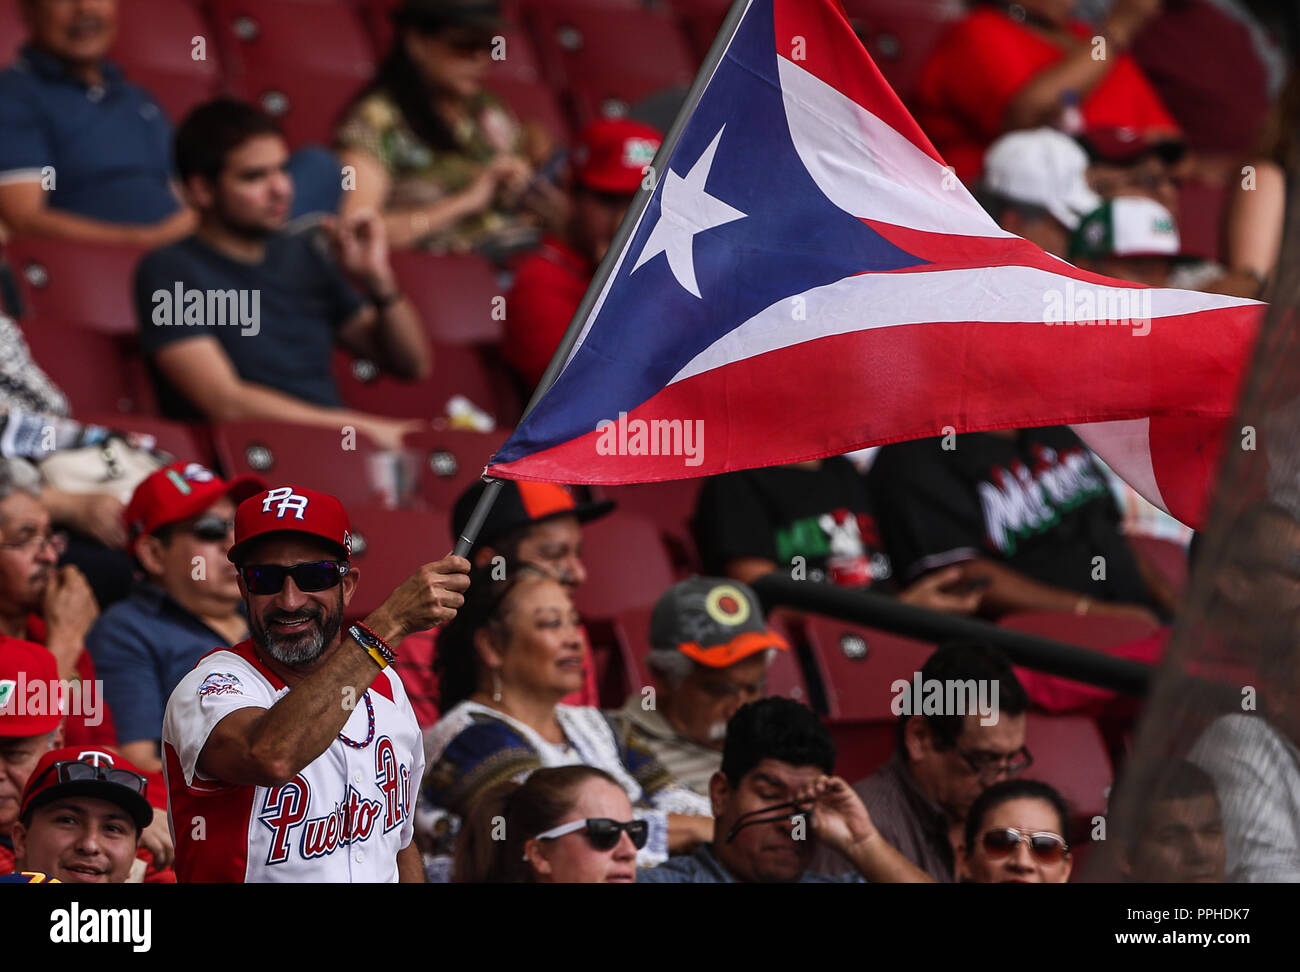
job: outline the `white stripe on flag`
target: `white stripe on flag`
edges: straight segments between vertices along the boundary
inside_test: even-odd
[[[1085,326],[1116,319],[1106,313],[1109,296],[1138,302],[1145,313],[1145,294],[1150,294],[1150,320],[1256,303],[1245,299],[1180,290],[1092,284],[1035,267],[1011,266],[854,275],[778,301],[723,336],[685,365],[671,380],[675,382],[761,354],[829,336],[902,325],[947,322],[1033,323],[1024,318],[1037,309],[1043,322],[1058,299],[1063,308],[1072,308],[1086,290],[1099,312],[1074,321]],[[795,299],[803,299],[803,306],[796,308]],[[1136,320],[1140,315],[1124,314]]]
[[[1011,237],[977,203],[960,181],[947,169],[874,114],[795,63],[778,56],[778,66],[789,129],[800,160],[823,193],[835,205],[854,216],[930,232],[979,237]]]
[[[1170,513],[1159,488],[1151,456],[1149,418],[1134,419],[1073,425],[1072,429],[1117,475],[1152,504],[1165,512]]]

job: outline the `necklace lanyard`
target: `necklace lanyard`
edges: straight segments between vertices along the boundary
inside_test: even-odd
[[[368,731],[364,742],[357,742],[345,736],[341,730],[338,734],[338,739],[348,746],[357,749],[362,749],[369,745],[374,738],[375,728],[375,718],[373,705],[367,691],[363,696],[368,718]]]

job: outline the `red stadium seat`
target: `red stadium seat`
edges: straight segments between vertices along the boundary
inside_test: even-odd
[[[964,9],[960,0],[844,0],[843,5],[849,20],[879,69],[902,100],[908,101],[919,79],[921,71],[932,49],[950,23],[963,15]]]
[[[642,9],[633,4],[611,3],[594,4],[589,0],[546,0],[528,5],[526,13],[547,79],[561,88],[581,88],[589,82],[612,78],[639,79],[644,91],[692,82],[696,63],[670,12],[663,8]]]
[[[160,103],[174,123],[178,123],[195,106],[216,96],[221,88],[219,53],[211,39],[211,30],[196,5],[188,0],[119,0],[117,35],[110,57],[122,66],[128,78],[148,90]],[[204,38],[203,59],[195,60],[194,38]]]
[[[354,506],[394,504],[399,498],[376,479],[388,468],[384,455],[359,431],[350,442],[342,430],[273,422],[228,422],[213,425],[213,441],[219,465],[227,476],[254,473],[273,483],[299,485],[336,495],[349,509]]]
[[[644,515],[652,519],[660,530],[662,538],[680,572],[698,571],[698,557],[691,532],[690,525],[702,479],[685,479],[652,483],[600,487],[601,495],[617,502],[620,510]]]
[[[134,339],[55,321],[39,321],[29,317],[21,321],[21,328],[36,362],[64,392],[69,399],[74,418],[83,413],[149,413],[155,410],[155,402],[143,360],[135,350]]]
[[[1020,612],[1007,615],[1000,619],[999,626],[1082,647],[1100,651],[1150,636],[1159,626],[1139,619],[1110,617],[1090,614],[1079,616],[1069,613],[1043,612]]]
[[[1129,535],[1127,538],[1131,547],[1153,567],[1171,586],[1175,592],[1181,593],[1187,586],[1189,567],[1186,548],[1181,544],[1161,538],[1141,535]]]
[[[720,29],[731,5],[730,0],[670,0],[670,4],[676,14],[697,61],[702,62]]]
[[[26,26],[21,13],[18,0],[0,0],[0,68],[7,66],[14,60],[22,46],[26,41]]]
[[[666,588],[675,581],[670,559],[661,544],[656,527],[648,518],[617,511],[583,527],[583,559],[589,579],[577,591],[575,602],[583,616],[597,619],[616,617],[621,611],[638,606],[652,605]]]
[[[509,436],[509,429],[483,433],[461,430],[444,430],[428,429],[406,435],[403,446],[411,452],[416,471],[418,495],[430,509],[451,509],[460,495],[473,483],[479,479],[488,461]],[[450,540],[450,523],[444,523],[444,532]]]
[[[78,412],[75,417],[81,423],[100,425],[117,430],[154,436],[158,448],[169,453],[175,458],[181,460],[194,460],[210,465],[215,459],[209,433],[205,426],[140,415],[127,416],[117,413]]]
[[[360,581],[346,612],[349,618],[363,618],[381,605],[389,594],[421,566],[444,557],[448,550],[445,538],[447,530],[446,517],[432,512],[390,509],[372,506],[347,506],[353,542],[352,563],[360,569]]]
[[[253,100],[279,119],[290,144],[295,147],[308,143],[329,143],[341,109],[374,74],[375,56],[358,11],[344,0],[210,0],[212,17],[232,87],[243,96]]]
[[[666,86],[657,79],[642,75],[612,73],[586,76],[574,83],[567,97],[576,124],[580,128],[596,120],[626,117],[632,107],[652,95],[664,90]]]
[[[502,318],[507,311],[504,298],[504,288],[499,285],[493,267],[481,257],[470,255],[438,255],[408,248],[391,254],[392,267],[404,292],[413,302],[433,340],[449,344],[486,344],[500,341],[503,334]]]
[[[476,349],[452,345],[434,345],[434,374],[424,381],[410,382],[383,375],[372,362],[353,357],[342,351],[335,353],[335,374],[343,400],[350,407],[380,415],[431,420],[445,415],[448,401],[457,395],[463,395],[478,408],[500,419],[513,420],[512,405],[503,401],[504,390],[499,379],[489,372],[481,354]]]
[[[894,697],[891,685],[897,679],[911,680],[935,649],[933,645],[883,631],[818,616],[810,616],[805,621],[805,633],[825,688],[829,716],[834,720],[895,722],[897,718],[891,707]]]
[[[1100,730],[1091,719],[1081,716],[1052,716],[1031,712],[1027,716],[1026,743],[1035,762],[1023,775],[1050,784],[1062,794],[1070,806],[1074,822],[1075,840],[1089,829],[1092,818],[1105,813],[1109,788],[1113,781],[1113,770]]]
[[[893,750],[898,717],[891,708],[895,694],[890,687],[898,678],[910,682],[933,651],[935,646],[875,629],[818,616],[804,618],[804,633],[825,690],[828,711],[826,720],[837,749],[837,772],[852,783],[866,776],[887,760]]]
[[[133,283],[136,266],[146,250],[140,247],[87,243],[61,239],[25,238],[10,245],[5,253],[20,278],[25,297],[35,317],[43,321],[72,323],[113,335],[135,335],[137,328]]]
[[[626,692],[638,692],[645,686],[654,684],[654,678],[645,661],[651,646],[649,635],[653,605],[645,605],[620,612],[613,622],[613,632],[624,672],[631,673]],[[808,695],[803,675],[800,669],[795,646],[788,629],[780,620],[772,620],[771,625],[791,646],[789,651],[777,651],[769,668],[767,680],[767,695],[791,698],[807,704]]]

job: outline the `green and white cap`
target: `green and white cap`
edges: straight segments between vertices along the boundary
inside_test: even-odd
[[[1178,257],[1182,255],[1181,240],[1174,217],[1163,205],[1147,197],[1119,196],[1104,203],[1084,218],[1070,239],[1069,260],[1113,257]]]

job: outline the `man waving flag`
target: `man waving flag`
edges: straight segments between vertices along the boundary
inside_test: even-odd
[[[691,477],[820,457],[893,441],[998,428],[1072,424],[1115,470],[1152,501],[1188,523],[1197,523],[1262,307],[1254,301],[1129,284],[1082,271],[1001,230],[958,182],[884,80],[833,0],[749,0],[693,103],[663,149],[655,188],[594,284],[562,371],[493,460],[489,475],[569,483],[621,483]]]

